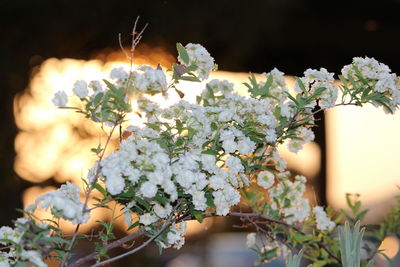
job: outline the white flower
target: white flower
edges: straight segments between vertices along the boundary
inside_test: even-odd
[[[158,219],[156,216],[155,216],[149,213],[144,213],[146,214],[140,215],[139,222],[144,225],[149,225],[159,220]]]
[[[118,82],[122,82],[128,78],[128,74],[124,69],[123,67],[115,67],[117,68],[113,68],[110,73],[110,78],[117,80]]]
[[[310,128],[302,127],[301,127],[299,132],[299,136],[303,139],[304,144],[308,143],[314,140],[315,136],[313,132]]]
[[[70,221],[74,224],[80,224],[85,223],[89,220],[90,216],[90,212],[83,212],[84,208],[84,203],[80,202],[80,191],[79,187],[68,182],[62,185],[58,190],[52,191],[41,196],[36,199],[35,203],[35,207],[39,205],[39,203],[42,208],[47,209],[51,207],[51,211],[54,216],[63,218]]]
[[[91,183],[95,182],[96,174],[97,170],[98,172],[99,165],[99,161],[96,161],[92,168],[90,169],[89,170],[87,176],[87,181],[88,179],[89,183]]]
[[[201,161],[203,165],[203,169],[211,173],[215,173],[218,168],[216,165],[216,159],[214,155],[202,154],[201,157]]]
[[[294,112],[290,102],[287,102],[280,105],[281,113],[281,115],[287,118],[292,118],[290,117],[294,116]]]
[[[268,129],[266,132],[266,138],[265,136],[266,141],[270,143],[274,143],[276,141],[277,137],[275,129]]]
[[[257,117],[257,121],[269,127],[275,127],[277,124],[276,120],[274,116],[265,114],[262,114]]]
[[[154,213],[160,218],[165,218],[169,215],[170,215],[172,211],[172,207],[168,202],[164,207],[157,203],[154,206]]]
[[[196,44],[189,43],[185,47],[189,57],[189,64],[187,65],[192,65],[192,64],[197,66],[197,69],[195,71],[200,79],[203,80],[207,79],[211,71],[215,68],[214,61],[214,60],[203,46]],[[184,63],[182,59],[179,56],[178,60],[182,63]]]
[[[314,212],[317,224],[317,228],[320,230],[327,230],[331,231],[335,227],[335,223],[330,220],[322,207],[318,206],[317,206],[313,208],[313,212]]]
[[[203,191],[197,191],[192,194],[193,198],[193,203],[194,205],[196,210],[200,210],[202,211],[206,210],[208,206],[207,207],[205,195]]]
[[[180,169],[182,170],[178,170],[176,177],[177,182],[185,189],[186,189],[190,188],[195,181],[195,175],[192,171],[185,169]]]
[[[103,91],[103,87],[101,82],[96,80],[92,80],[89,84],[88,86],[90,89],[91,87],[94,92],[98,93]]]
[[[237,174],[242,171],[244,170],[244,168],[242,164],[240,159],[237,157],[233,156],[229,156],[226,160],[225,163],[229,169],[229,171],[233,174]]]
[[[255,246],[256,242],[256,233],[248,233],[246,239],[246,246],[247,248],[251,248]]]
[[[68,98],[67,94],[63,91],[58,91],[54,96],[52,100],[53,104],[58,107],[65,107],[68,102]]]
[[[221,189],[225,186],[226,182],[225,178],[218,175],[215,175],[211,176],[209,181],[210,183],[211,188],[216,190],[217,189]]]
[[[258,185],[259,185],[266,189],[270,188],[273,185],[275,181],[275,177],[273,173],[265,170],[266,171],[263,171],[258,174],[257,181]]]
[[[40,252],[38,251],[28,250],[30,251],[23,250],[20,254],[21,259],[24,260],[28,261],[38,267],[47,267],[47,264],[44,263],[41,256]]]
[[[229,212],[230,207],[239,203],[240,199],[240,193],[233,187],[227,184],[222,190],[217,190],[213,192],[214,202],[216,206],[216,214],[224,216],[228,214]]]
[[[156,195],[157,191],[158,190],[156,185],[149,181],[147,181],[142,184],[140,188],[140,192],[143,196],[148,198],[152,198]]]
[[[249,139],[251,138],[245,137],[246,138],[242,138],[238,143],[238,149],[239,153],[244,154],[248,154],[254,152],[254,151],[256,147],[256,143],[255,143]]]
[[[8,255],[12,253],[10,253],[0,252],[0,267],[8,267],[12,266],[10,264],[10,256],[12,255]]]
[[[77,95],[80,99],[84,98],[88,95],[88,91],[87,84],[86,82],[82,80],[79,80],[75,82],[72,89],[75,95]]]
[[[237,143],[233,140],[235,139],[228,139],[223,141],[222,146],[226,154],[232,153],[236,151],[237,149]]]
[[[20,242],[22,235],[17,231],[7,226],[4,226],[0,228],[0,239],[7,239],[13,241],[13,242],[18,244]],[[1,241],[0,240],[0,244],[6,245],[8,243]]]
[[[145,93],[153,94],[163,92],[165,92],[167,88],[167,83],[165,75],[162,70],[154,69],[148,66],[143,66],[139,69],[143,71],[142,73],[136,72],[134,74],[134,84],[137,89],[142,92],[147,92]]]
[[[123,178],[121,176],[117,175],[109,175],[105,181],[106,188],[108,192],[109,192],[113,195],[116,195],[122,192],[124,188],[125,184],[125,182]]]
[[[304,199],[304,198],[299,197],[292,201],[292,202],[290,207],[288,208],[283,209],[285,216],[288,216],[287,221],[289,223],[299,222],[303,222],[305,219],[309,217],[310,213],[310,208],[308,199]]]
[[[224,96],[231,93],[233,90],[234,84],[229,82],[226,80],[221,81],[216,79],[212,80],[206,84],[206,88],[201,92],[201,96],[203,99],[207,99],[208,103],[211,104],[215,104],[218,100],[214,97],[217,96]]]
[[[185,241],[184,234],[185,236],[186,230],[186,222],[183,222],[178,225],[176,224],[172,224],[170,228],[170,230],[167,235],[167,244],[163,244],[163,247],[166,248],[173,246],[174,247],[177,249],[180,249],[183,245]]]
[[[233,116],[235,115],[235,111],[231,109],[227,109],[223,110],[220,114],[219,112],[218,119],[221,122],[226,122],[231,121]]]
[[[297,140],[293,139],[289,141],[288,147],[289,151],[294,152],[292,153],[296,153],[302,149],[303,143],[301,140]]]

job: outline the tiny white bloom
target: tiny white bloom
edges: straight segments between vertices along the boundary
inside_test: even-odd
[[[255,246],[256,242],[256,233],[248,233],[246,239],[246,244],[247,248],[251,248]]]
[[[82,80],[79,80],[74,83],[73,90],[74,94],[78,96],[80,99],[85,98],[88,94],[89,90],[88,92],[87,84],[86,82]]]
[[[275,177],[273,173],[269,171],[265,170],[266,171],[263,171],[258,174],[257,181],[258,185],[259,185],[266,189],[270,188],[275,182]]]
[[[52,100],[53,104],[58,107],[65,107],[68,102],[68,98],[67,94],[63,91],[58,91],[54,96]]]

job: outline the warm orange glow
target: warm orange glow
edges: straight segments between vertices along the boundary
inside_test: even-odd
[[[392,259],[393,258],[398,254],[400,248],[399,241],[396,237],[392,236],[387,236],[383,241],[380,246],[379,249],[380,250],[390,258]]]
[[[327,141],[328,159],[327,163],[328,183],[328,198],[330,203],[337,207],[346,207],[345,198],[345,193],[359,193],[364,204],[368,207],[375,206],[368,214],[370,221],[378,221],[390,206],[390,203],[394,204],[394,196],[400,194],[396,185],[400,185],[399,157],[400,149],[400,142],[397,141],[400,130],[400,114],[390,115],[385,114],[381,108],[377,109],[372,106],[366,106],[362,108],[356,107],[341,107],[327,112]]]
[[[214,218],[205,218],[202,223],[200,223],[196,220],[191,220],[187,221],[187,229],[186,231],[187,235],[191,235],[200,234],[206,231],[211,227],[212,227],[214,220]]]

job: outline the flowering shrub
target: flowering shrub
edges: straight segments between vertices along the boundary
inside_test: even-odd
[[[302,255],[319,266],[329,263],[341,264],[344,253],[340,247],[341,241],[336,232],[344,222],[337,213],[319,206],[312,207],[303,196],[307,179],[300,175],[293,176],[286,168],[286,163],[277,150],[278,144],[287,143],[289,150],[295,153],[315,138],[311,128],[315,125],[314,115],[326,109],[344,105],[362,106],[369,103],[382,108],[388,113],[394,113],[400,103],[400,83],[387,66],[371,58],[355,58],[351,64],[344,66],[339,84],[335,82],[334,74],[323,68],[319,70],[308,69],[295,81],[295,93],[290,93],[281,72],[276,69],[264,74],[264,81],[257,81],[254,75],[250,75],[247,85],[248,97],[235,93],[233,84],[228,81],[210,80],[194,104],[183,100],[165,109],[148,99],[150,95],[162,94],[166,97],[174,91],[183,98],[184,93],[179,90],[179,81],[199,82],[205,80],[216,66],[213,59],[203,46],[196,44],[177,44],[179,64],[174,64],[171,71],[144,66],[128,70],[121,68],[112,69],[108,80],[75,83],[70,97],[62,91],[56,93],[52,101],[57,107],[66,108],[70,98],[79,98],[80,107],[70,107],[96,123],[103,124],[108,130],[108,142],[92,149],[99,159],[88,172],[84,197],[81,201],[79,186],[67,183],[57,190],[41,196],[24,211],[25,217],[17,220],[14,229],[5,226],[0,229],[0,243],[7,247],[0,254],[0,266],[9,266],[22,263],[45,266],[44,259],[49,258],[59,260],[61,266],[78,266],[95,261],[97,267],[136,252],[154,241],[162,249],[173,247],[179,249],[185,242],[186,221],[194,219],[200,222],[205,218],[215,216],[233,216],[242,218],[243,226],[251,229],[245,245],[258,253],[260,264],[281,255],[288,255],[288,266],[298,266]],[[87,222],[94,208],[107,208],[110,201],[115,201],[121,206],[129,229],[137,228],[136,232],[118,240],[113,233],[113,222],[99,222],[104,229],[99,234],[99,239],[94,252],[75,261],[71,260],[71,251],[77,242],[77,231],[71,236],[65,236],[54,219],[63,218],[78,226]],[[369,233],[381,241],[389,233],[400,234],[400,224],[395,210],[378,229]],[[143,235],[148,236],[147,240],[117,257],[109,258],[107,252]],[[359,201],[348,195],[348,200],[353,213],[344,215],[352,226],[367,213],[361,210]],[[132,100],[138,103],[137,115],[148,119],[144,127],[127,125],[125,119],[132,110]],[[114,132],[119,130],[125,132],[117,150],[106,155],[106,150]],[[39,221],[33,212],[38,209],[48,209],[53,216],[52,220]],[[366,263],[378,252],[374,251],[370,257],[359,259]],[[93,206],[87,205],[92,197],[97,203]],[[93,197],[93,191],[101,192],[101,197]]]

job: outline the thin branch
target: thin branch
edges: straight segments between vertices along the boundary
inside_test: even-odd
[[[142,236],[145,232],[145,228],[142,228],[137,231],[124,237],[106,245],[101,248],[103,249],[110,250],[114,248],[121,247],[126,243],[127,243]],[[93,260],[97,257],[98,253],[94,252],[76,261],[69,265],[67,266],[70,267],[78,267],[85,263],[86,263]]]
[[[167,227],[173,223],[177,223],[194,219],[190,215],[184,215],[177,219],[169,218],[160,230],[154,235],[147,240],[142,244],[134,249],[115,257],[99,263],[91,266],[95,267],[112,262],[132,254],[142,249],[148,245],[160,235]],[[298,228],[283,221],[275,219],[255,213],[230,212],[226,216],[245,218],[250,221],[253,219],[260,219],[266,222],[278,224],[294,230],[304,235],[304,233]],[[136,232],[106,245],[102,247],[103,249],[110,250],[117,247],[122,247],[126,243],[131,241],[143,235],[145,232],[144,228],[142,228]],[[69,267],[78,267],[85,263],[89,262],[93,260],[97,257],[98,253],[94,252],[80,259],[68,266]],[[323,242],[317,242],[318,246],[325,250],[329,255],[340,263],[340,259],[335,256],[326,246]],[[214,213],[207,213],[203,215],[204,218],[215,217],[221,216]],[[179,202],[173,210],[177,210],[180,204]]]
[[[172,224],[172,221],[167,221],[158,232],[151,237],[139,246],[134,249],[127,252],[119,255],[115,257],[95,264],[90,267],[96,267],[104,265],[115,261],[119,259],[123,258],[132,254],[140,250],[148,245],[160,235],[161,235],[164,230]]]

